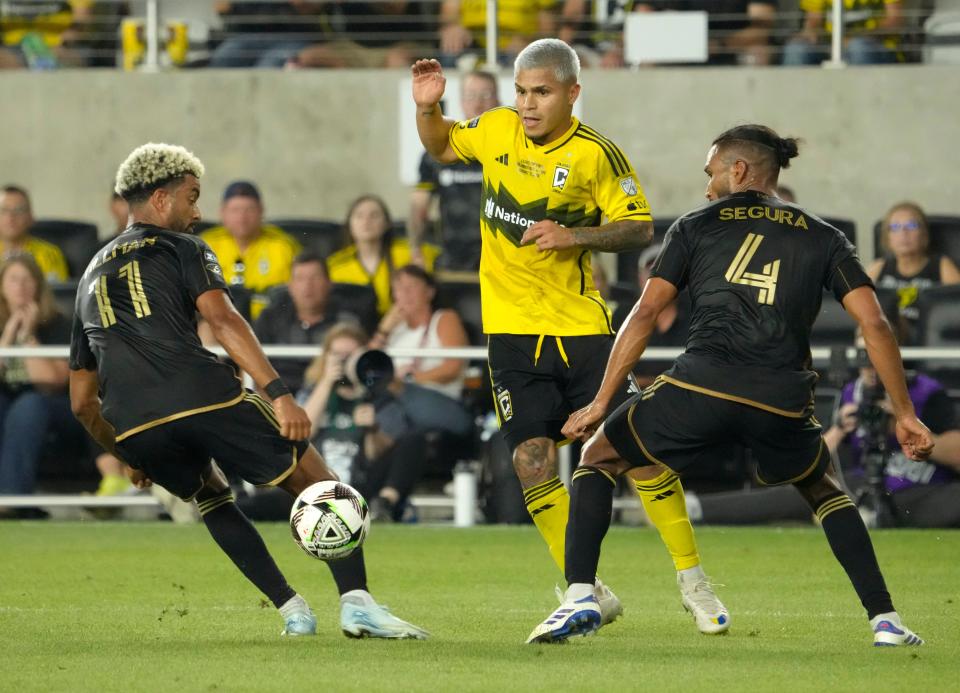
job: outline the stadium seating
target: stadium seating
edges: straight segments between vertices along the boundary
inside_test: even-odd
[[[51,282],[50,287],[53,293],[58,308],[62,314],[69,317],[73,315],[74,307],[78,284],[76,279],[64,282]]]
[[[823,299],[820,312],[813,326],[811,334],[811,345],[818,346],[853,346],[856,326],[852,318],[848,315],[841,304],[836,300],[832,294],[824,292]]]
[[[938,11],[927,19],[924,25],[926,38],[923,50],[924,62],[932,64],[953,65],[960,65],[960,11],[950,11],[942,12]]]
[[[286,218],[282,219],[272,219],[269,223],[274,224],[296,238],[306,250],[314,251],[325,257],[343,247],[343,223],[338,221],[300,218]]]
[[[944,254],[950,257],[956,262],[960,262],[960,216],[948,215],[928,215],[930,242],[930,251]],[[877,221],[874,226],[875,255],[880,258],[883,254],[881,243],[882,229],[882,221]]]
[[[830,217],[825,216],[821,217],[824,221],[840,230],[855,247],[857,244],[856,229],[856,225],[854,221],[846,218]]]
[[[437,303],[439,307],[452,309],[457,312],[464,324],[471,345],[479,346],[485,344],[482,328],[482,320],[479,283],[475,282],[461,281],[456,282],[446,281],[439,284]]]
[[[49,219],[37,220],[30,230],[31,234],[56,245],[62,250],[67,260],[70,277],[77,278],[82,274],[90,260],[99,248],[101,243],[98,238],[98,230],[94,224],[70,220]]]
[[[931,288],[921,292],[918,299],[918,306],[920,313],[919,335],[921,344],[928,347],[951,347],[960,349],[960,285]],[[955,359],[950,361],[932,360],[918,364],[918,368],[936,378],[950,387],[960,387],[960,370]]]

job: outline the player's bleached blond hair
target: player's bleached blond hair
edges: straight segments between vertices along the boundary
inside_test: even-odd
[[[578,82],[580,73],[580,61],[575,50],[562,40],[554,38],[543,38],[535,41],[526,46],[516,57],[514,65],[514,71],[515,77],[520,70],[547,68],[553,68],[557,82]]]
[[[135,200],[170,182],[190,173],[199,179],[204,173],[204,165],[193,153],[181,146],[162,143],[147,143],[135,149],[120,166],[116,174],[115,191],[127,201]]]

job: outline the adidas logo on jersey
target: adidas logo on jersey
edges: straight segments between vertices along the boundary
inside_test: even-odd
[[[497,157],[496,156],[496,161],[501,164],[505,166],[509,166],[509,155],[510,154],[506,153]]]

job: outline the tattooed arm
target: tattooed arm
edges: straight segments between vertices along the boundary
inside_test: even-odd
[[[543,220],[529,227],[522,238],[522,244],[536,243],[539,250],[557,250],[576,246],[587,250],[607,252],[616,252],[641,249],[649,245],[653,237],[653,223],[649,221],[623,220],[613,222],[597,227],[566,228],[550,220]]]

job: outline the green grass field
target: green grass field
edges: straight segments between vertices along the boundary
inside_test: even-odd
[[[293,544],[285,525],[262,525],[267,542],[292,584],[310,601],[320,621],[318,638],[280,639],[281,621],[214,545],[203,527],[153,523],[7,523],[0,524],[0,685],[3,691],[363,691],[702,690],[721,691],[960,690],[960,575],[960,531],[876,531],[874,540],[898,610],[929,643],[923,648],[875,649],[856,597],[818,529],[698,529],[698,536],[708,572],[725,587],[718,588],[734,619],[729,636],[701,636],[679,605],[673,570],[656,534],[650,529],[614,528],[607,539],[600,573],[625,602],[625,617],[596,636],[560,646],[525,646],[528,632],[555,606],[553,587],[560,577],[533,527],[450,528],[407,526],[375,527],[366,549],[372,592],[399,615],[433,631],[429,642],[353,641],[340,635],[335,588],[324,565],[303,555]]]

